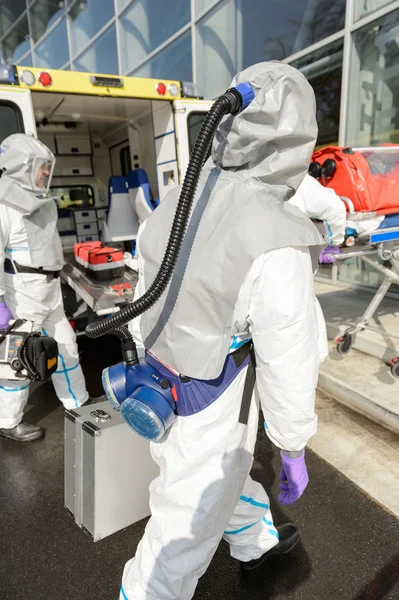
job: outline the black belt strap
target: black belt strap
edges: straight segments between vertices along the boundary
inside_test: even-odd
[[[46,271],[41,267],[37,268],[20,265],[14,261],[9,260],[11,259],[6,258],[4,262],[4,269],[6,273],[11,274],[21,273],[34,274],[40,274],[48,276],[52,276],[55,278],[59,277],[59,271]]]
[[[252,396],[255,384],[256,376],[256,362],[254,349],[252,343],[249,352],[250,356],[250,360],[248,366],[244,386],[244,388],[239,418],[239,423],[246,425],[248,424],[248,421]]]

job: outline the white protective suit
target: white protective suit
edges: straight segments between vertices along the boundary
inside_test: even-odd
[[[45,271],[59,271],[63,264],[62,248],[56,226],[57,220],[57,210],[53,200],[42,196],[44,190],[35,186],[35,175],[42,162],[55,162],[54,156],[46,146],[31,136],[15,133],[1,143],[0,168],[3,172],[0,181],[0,294],[14,317],[33,321],[35,328],[56,339],[59,349],[58,370],[53,374],[52,379],[58,397],[67,409],[79,407],[89,398],[80,364],[76,336],[64,313],[60,279],[37,273],[27,273],[9,274],[4,272],[3,265],[6,258],[21,266],[38,268],[42,266]],[[0,428],[12,429],[20,422],[29,396],[29,382],[0,380]]]
[[[325,187],[313,177],[307,173],[294,196],[289,201],[292,205],[297,207],[310,218],[323,221],[325,231],[323,231],[325,242],[330,245],[339,245],[345,240],[346,222],[346,209],[345,205],[333,189]]]
[[[345,205],[333,189],[328,188],[324,186],[307,172],[296,193],[288,202],[298,208],[311,219],[315,219],[322,222],[319,229],[328,245],[339,245],[344,241],[345,237],[346,228],[348,224],[346,219],[347,215]],[[327,330],[323,313],[318,299],[316,297],[316,308],[319,325],[320,335],[319,341],[320,345],[319,352],[322,361],[328,356]]]
[[[262,486],[250,478],[260,407],[264,416],[266,433],[276,446],[290,452],[301,451],[318,427],[314,407],[320,357],[318,324],[313,286],[313,273],[309,247],[322,245],[322,238],[306,216],[285,204],[283,199],[293,193],[305,174],[317,134],[314,99],[310,86],[302,75],[290,66],[277,63],[262,63],[246,70],[235,78],[233,85],[245,80],[255,84],[254,112],[247,109],[236,118],[245,133],[240,147],[234,121],[225,125],[232,134],[232,145],[228,133],[221,147],[216,136],[212,156],[218,166],[215,173],[206,169],[196,197],[208,188],[210,196],[206,212],[242,191],[241,174],[246,176],[247,197],[241,199],[254,209],[263,201],[266,207],[260,209],[259,218],[267,222],[269,201],[271,219],[278,225],[277,212],[286,225],[284,241],[273,236],[272,228],[260,229],[258,234],[274,238],[275,248],[266,240],[266,251],[260,252],[246,271],[237,291],[233,289],[225,304],[235,298],[230,320],[230,352],[252,337],[256,358],[256,386],[247,425],[238,423],[246,374],[245,367],[218,399],[202,411],[187,417],[178,417],[167,434],[158,443],[151,443],[152,456],[160,468],[160,475],[150,486],[151,518],[133,559],[125,565],[119,600],[189,600],[193,597],[198,580],[204,574],[221,539],[227,539],[233,557],[245,562],[258,558],[278,543],[278,535],[270,510],[268,497]],[[141,245],[153,236],[160,240],[160,256],[163,252],[161,223],[176,200],[173,190],[141,228],[139,234],[139,279],[135,294],[137,300],[152,282],[146,274],[149,261],[158,262],[155,247],[152,256]],[[236,245],[223,251],[226,271],[230,273],[229,259],[241,260],[245,240],[237,237],[235,214],[231,214],[230,225]],[[141,317],[129,325],[142,355],[150,326]],[[207,289],[190,289],[183,281],[179,296],[192,293],[193,314],[196,309],[195,296],[207,307]],[[278,172],[278,154],[290,148],[293,163],[286,163],[286,176]],[[222,222],[208,223],[206,218],[200,224],[194,243],[202,244],[203,227],[211,234]],[[225,169],[223,157],[233,160],[235,155],[243,168]],[[216,281],[209,293],[217,304],[222,292]],[[184,311],[170,311],[177,325],[186,316]],[[270,128],[265,139],[255,134],[264,123]],[[230,308],[214,320],[214,331],[221,331],[220,323]],[[255,176],[251,181],[251,165],[245,162],[245,154],[252,160]],[[199,314],[194,329],[194,341],[201,324]],[[300,245],[290,245],[289,237],[303,240]],[[166,349],[165,335],[161,331],[161,350]],[[217,179],[216,186],[207,186],[208,177]],[[174,367],[184,356],[176,352]],[[254,124],[254,130],[245,126],[246,120]],[[187,341],[187,355],[194,347]],[[281,162],[290,159],[286,151]],[[189,261],[184,278],[191,269]]]

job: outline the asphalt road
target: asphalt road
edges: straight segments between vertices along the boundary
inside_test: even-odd
[[[284,508],[276,503],[277,491],[276,477],[279,467],[278,455],[260,429],[253,472],[253,476],[265,485],[271,497],[275,524],[293,520],[300,528],[302,541],[289,556],[271,559],[257,575],[243,578],[235,561],[230,558],[227,545],[222,542],[207,572],[200,581],[194,600],[272,600],[394,600],[399,598],[399,524],[397,519],[378,506],[345,477],[314,454],[308,452],[308,463],[311,481],[305,495],[296,505]],[[29,401],[28,420],[46,427],[45,440],[23,446],[0,438],[0,599],[5,600],[118,600],[123,565],[134,554],[145,525],[144,520],[95,544],[81,531],[63,508],[63,412],[50,383],[35,390]],[[102,367],[119,361],[118,349],[109,339],[94,343],[82,338],[83,366],[91,394],[96,395],[102,393],[99,375]]]

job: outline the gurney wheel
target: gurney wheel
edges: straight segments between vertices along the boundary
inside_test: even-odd
[[[399,357],[397,357],[390,361],[391,367],[391,372],[394,377],[399,378]]]
[[[348,353],[350,351],[352,344],[352,339],[351,335],[347,334],[345,334],[345,335],[338,339],[337,342],[337,349],[338,353],[343,355]]]

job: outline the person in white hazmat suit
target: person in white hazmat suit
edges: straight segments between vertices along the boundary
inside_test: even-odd
[[[345,240],[346,224],[346,209],[344,204],[338,195],[332,189],[324,187],[319,181],[308,172],[305,176],[294,196],[288,202],[299,209],[310,218],[317,221],[316,226],[322,235],[327,246],[322,249],[318,259],[320,263],[331,263],[336,261],[336,255],[340,252],[338,246]],[[324,316],[318,299],[316,297],[316,310],[319,326],[320,336],[319,340],[320,344],[319,350],[322,361],[328,354],[327,331]],[[313,271],[316,275],[317,268]]]
[[[286,64],[271,62],[252,66],[235,77],[232,86],[248,81],[254,88],[255,98],[243,112],[223,118],[214,138],[211,158],[205,163],[194,199],[191,217],[171,283],[159,302],[129,325],[139,350],[145,349],[180,377],[183,386],[194,386],[196,377],[206,383],[220,376],[225,361],[252,343],[256,361],[256,385],[245,422],[240,422],[249,366],[241,369],[226,389],[198,413],[177,418],[161,440],[151,444],[151,454],[160,467],[160,475],[150,486],[151,516],[135,556],[124,568],[119,600],[191,600],[199,578],[204,574],[222,537],[230,544],[231,554],[247,571],[256,568],[268,557],[290,551],[300,538],[295,524],[275,525],[268,496],[262,486],[250,477],[261,406],[268,438],[280,449],[282,463],[279,502],[289,504],[300,498],[309,482],[304,453],[308,439],[316,433],[315,394],[320,360],[318,323],[316,314],[311,253],[316,261],[324,240],[311,221],[288,202],[305,176],[317,135],[314,93],[302,73]],[[139,276],[136,300],[149,288],[161,263],[181,188],[174,188],[141,227],[139,238]]]
[[[340,198],[333,189],[325,187],[320,183],[309,173],[307,173],[294,196],[289,202],[298,208],[310,218],[322,222],[322,233],[325,241],[328,246],[323,249],[319,258],[320,262],[335,262],[335,255],[339,254],[339,246],[344,241],[346,229],[346,207]]]
[[[45,145],[31,136],[23,134],[12,134],[1,143],[0,166],[2,173],[0,180],[0,329],[5,329],[11,319],[16,318],[32,321],[36,330],[41,329],[44,335],[52,336],[57,342],[59,349],[58,369],[52,376],[55,391],[66,409],[82,406],[89,398],[80,364],[76,336],[64,312],[59,273],[64,263],[62,248],[57,228],[57,210],[53,199],[47,196],[56,158]],[[29,381],[0,380],[0,436],[13,440],[26,442],[41,438],[44,433],[43,429],[23,421],[23,410],[27,402],[29,393]]]

